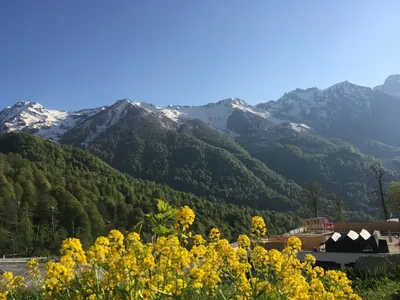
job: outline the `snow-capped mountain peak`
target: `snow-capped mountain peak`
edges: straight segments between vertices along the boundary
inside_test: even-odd
[[[271,101],[254,106],[250,105],[243,100],[235,97],[223,99],[217,102],[199,106],[169,105],[165,107],[159,107],[153,104],[145,102],[135,102],[128,99],[120,99],[110,106],[71,112],[47,109],[37,102],[23,101],[7,107],[0,111],[0,131],[27,131],[43,137],[57,140],[68,131],[77,125],[85,123],[95,136],[105,131],[116,124],[129,113],[141,113],[140,117],[156,116],[163,126],[168,129],[177,128],[188,120],[198,119],[219,131],[233,135],[260,130],[265,130],[272,126],[280,124],[298,131],[316,130],[319,126],[328,127],[333,122],[339,122],[348,119],[355,123],[358,118],[366,118],[371,115],[373,109],[380,110],[379,105],[397,101],[391,95],[400,95],[400,75],[391,75],[386,80],[384,84],[373,89],[344,81],[323,89],[314,87],[306,89],[296,89],[286,93],[276,101]],[[95,119],[90,118],[96,115]]]
[[[321,91],[321,94],[324,95],[329,96],[333,96],[340,99],[349,99],[351,100],[368,99],[371,97],[371,93],[373,93],[373,90],[371,88],[350,83],[349,81],[346,81],[339,83],[332,86],[326,89]]]
[[[204,122],[214,129],[227,133],[233,133],[228,127],[228,119],[236,112],[242,112],[248,118],[259,118],[268,119],[270,116],[268,112],[248,104],[244,100],[237,98],[227,98],[214,103],[210,103],[206,105],[198,106],[188,106],[170,105],[164,108],[158,108],[159,111],[167,117],[178,122],[188,119],[198,119]]]
[[[352,114],[355,118],[361,114],[368,113],[370,108],[370,100],[377,94],[370,88],[353,84],[348,81],[343,81],[322,90],[315,88],[305,89],[307,90],[297,89],[285,94],[276,101],[271,101],[257,106],[262,108],[278,118],[299,122],[304,122],[313,125],[321,123],[326,124],[326,120],[338,120],[344,115]]]
[[[166,118],[177,123],[181,123],[187,120],[199,119],[207,124],[211,127],[222,132],[235,134],[228,129],[228,118],[235,112],[243,112],[248,117],[260,117],[265,119],[269,118],[269,113],[248,104],[244,100],[237,98],[227,98],[214,103],[198,106],[169,105],[165,107],[159,107],[149,103],[143,102],[133,102],[127,99],[117,101],[117,103],[129,103],[157,115],[161,118]]]
[[[354,84],[346,80],[346,81],[341,82],[333,85],[321,91],[323,92],[327,92],[332,91],[341,92],[345,94],[357,93],[361,90],[365,91],[370,90],[371,90],[371,88]]]
[[[347,80],[333,85],[324,90],[327,91],[339,91],[345,93],[349,93],[356,88],[356,86],[352,84],[348,81]]]
[[[234,97],[230,98],[228,98],[221,100],[216,103],[217,105],[232,106],[230,107],[237,106],[248,106],[248,105],[244,100]]]
[[[315,88],[301,89],[299,88],[284,94],[284,96],[292,95],[299,98],[304,100],[308,100],[315,96],[316,92],[317,93],[321,91],[319,89],[314,87]]]
[[[45,109],[40,103],[28,101],[19,102],[12,106],[8,106],[0,112],[0,131],[23,131],[33,133],[46,138],[58,139],[60,136],[73,127],[81,120],[98,112],[101,108],[81,110],[77,112],[71,112]]]
[[[380,91],[395,97],[400,98],[400,74],[394,74],[396,75],[391,75],[387,77],[383,85],[376,86],[374,89],[377,91]]]
[[[271,116],[269,112],[257,107],[250,105],[240,98],[227,98],[214,103],[197,106],[190,106],[170,105],[166,107],[159,107],[153,104],[145,102],[135,102],[128,99],[119,99],[111,106],[92,109],[87,109],[71,112],[47,109],[38,103],[27,101],[17,103],[0,111],[0,131],[25,131],[47,138],[58,140],[69,130],[80,124],[84,124],[90,132],[85,143],[90,142],[94,138],[116,124],[127,115],[130,111],[135,112],[131,108],[141,109],[143,113],[156,115],[163,126],[168,129],[178,128],[174,124],[178,125],[187,121],[197,119],[202,121],[214,129],[235,136],[238,132],[239,128],[243,128],[242,123],[250,127],[265,128],[274,124],[283,122]]]

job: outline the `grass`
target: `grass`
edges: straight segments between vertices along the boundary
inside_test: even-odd
[[[378,277],[366,277],[362,278],[358,277],[359,278],[353,278],[353,288],[355,292],[365,300],[400,300],[400,293],[397,299],[393,297],[400,288],[400,278]],[[38,300],[42,299],[40,292],[30,289],[25,292],[20,294],[14,295],[15,299],[34,300]],[[187,299],[198,300],[204,300],[205,298],[200,294],[193,294]],[[228,295],[232,287],[228,285],[223,285],[223,294]],[[227,298],[218,293],[214,299],[218,300],[222,300]]]
[[[400,293],[398,298],[393,298],[396,293],[400,288],[400,280],[396,279],[392,279],[387,277],[382,277],[380,278],[365,278],[363,279],[359,278],[353,281],[353,288],[355,292],[365,300],[383,300],[400,299]]]
[[[352,285],[355,292],[364,299],[369,300],[400,300],[400,266],[387,262],[377,266],[371,271],[369,270],[361,272],[354,271],[353,269],[348,269],[347,272],[348,277],[353,281]],[[388,267],[391,267],[391,271],[388,273]]]

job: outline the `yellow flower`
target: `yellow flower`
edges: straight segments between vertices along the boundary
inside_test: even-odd
[[[120,231],[116,230],[111,230],[108,236],[109,242],[110,240],[110,245],[114,248],[124,247],[123,246],[124,237],[123,235]]]
[[[0,292],[3,286],[3,288],[7,291],[2,295],[7,296],[9,291],[21,289],[24,285],[24,277],[20,276],[15,276],[10,272],[6,272],[2,274],[0,284]]]
[[[87,256],[88,260],[98,264],[103,264],[106,262],[110,249],[109,245],[110,245],[108,238],[104,237],[98,237],[95,242],[89,249],[87,252]]]
[[[12,273],[10,272],[5,272],[4,274],[3,272],[2,278],[4,282],[8,283],[12,283],[13,281],[13,277],[14,277]]]
[[[7,291],[0,291],[0,300],[7,300],[7,296],[9,292]]]
[[[202,236],[198,234],[199,235],[194,235],[193,237],[193,241],[194,245],[201,245],[206,243],[206,241]]]
[[[287,245],[287,247],[295,251],[301,250],[302,243],[301,242],[299,238],[295,236],[291,236],[288,240]]]
[[[216,228],[212,228],[214,229],[211,229],[209,236],[210,239],[214,241],[218,241],[220,237],[220,231]]]
[[[243,248],[239,248],[236,253],[239,260],[240,261],[246,261],[248,258],[248,254],[247,250],[246,250]]]
[[[251,242],[249,237],[246,235],[239,235],[237,242],[238,242],[238,245],[240,248],[249,249],[250,247]]]
[[[263,218],[259,216],[256,216],[252,218],[251,223],[251,231],[252,235],[258,237],[262,237],[266,235],[266,226]]]
[[[38,272],[39,264],[38,260],[36,259],[31,259],[28,263],[28,270],[29,274],[34,275]]]
[[[261,246],[258,245],[257,247],[256,245],[251,254],[250,259],[254,266],[256,268],[260,270],[265,270],[268,265],[269,261],[269,258],[267,254],[267,250]]]
[[[201,289],[203,286],[204,285],[200,282],[197,281],[193,283],[193,287],[196,289]]]
[[[205,274],[204,270],[199,268],[198,268],[195,267],[190,270],[190,277],[197,280],[202,280],[204,278]]]
[[[81,265],[85,265],[86,263],[86,255],[82,248],[82,246],[80,240],[75,238],[68,238],[62,242],[61,250],[61,254],[64,256],[68,256],[72,258],[74,262]]]
[[[306,262],[311,265],[315,265],[316,261],[316,258],[312,255],[308,253],[305,256],[305,262]]]
[[[176,217],[178,224],[180,224],[182,227],[183,232],[185,230],[191,225],[192,225],[195,219],[195,215],[194,211],[187,206],[182,207],[177,213],[177,217]]]

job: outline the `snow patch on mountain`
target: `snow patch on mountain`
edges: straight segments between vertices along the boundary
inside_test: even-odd
[[[45,109],[40,103],[26,101],[24,102],[19,102],[13,106],[9,106],[0,112],[0,127],[1,131],[6,131],[10,132],[15,131],[24,131],[33,133],[44,138],[49,138],[57,140],[67,131],[72,128],[83,119],[91,116],[99,112],[102,108],[80,110],[76,112],[71,112]]]
[[[224,133],[234,136],[237,134],[228,129],[227,123],[228,119],[236,109],[237,110],[245,112],[247,118],[251,118],[251,116],[258,116],[269,120],[274,123],[281,123],[282,121],[275,118],[268,112],[248,104],[244,100],[237,98],[227,98],[216,103],[212,103],[201,106],[190,106],[170,105],[166,107],[160,107],[144,102],[130,102],[150,112],[158,114],[178,123],[182,123],[186,120],[190,120],[197,119],[202,121],[212,128]]]
[[[302,124],[290,122],[291,129],[298,132],[307,132],[311,130],[311,127],[307,126],[309,125],[303,124]]]
[[[185,106],[171,105],[162,109],[162,112],[166,115],[178,121],[188,119],[198,119],[204,122],[214,129],[224,132],[228,132],[227,123],[228,119],[235,110],[239,110],[244,112],[248,115],[255,115],[266,119],[270,119],[270,114],[256,107],[251,106],[241,99],[235,98],[227,98],[216,103],[212,103],[201,106]]]
[[[308,122],[314,120],[324,120],[328,118],[338,119],[341,113],[344,109],[356,116],[370,109],[370,100],[374,95],[375,92],[370,88],[356,85],[345,81],[322,90],[314,88],[304,90],[298,89],[285,94],[276,101],[272,101],[258,105],[272,114],[282,119],[286,119],[304,122]]]
[[[286,121],[275,117],[268,112],[260,108],[249,105],[244,101],[238,98],[228,98],[218,102],[200,106],[188,106],[170,105],[166,107],[158,107],[152,104],[144,102],[134,102],[127,99],[118,100],[116,103],[108,107],[103,107],[92,109],[87,109],[71,112],[47,109],[40,104],[35,102],[19,102],[13,106],[7,107],[0,112],[0,131],[22,131],[32,133],[42,137],[51,139],[58,140],[69,130],[80,124],[84,124],[89,131],[89,134],[84,144],[86,144],[114,125],[127,115],[129,107],[134,106],[139,108],[158,117],[164,127],[171,130],[177,127],[172,124],[180,124],[189,120],[198,119],[202,121],[212,128],[235,137],[239,134],[228,128],[228,119],[236,112],[241,112],[247,123],[252,124],[257,124],[261,118],[266,120],[273,124],[280,124]],[[301,131],[306,130],[306,126],[298,125],[294,125],[292,130]],[[309,97],[305,93],[301,95],[304,99]],[[240,122],[240,117],[237,122]]]
[[[162,115],[178,123],[181,118],[182,113],[178,110],[172,110],[167,107],[167,108],[158,107],[153,104],[152,104],[145,102],[130,102],[133,104],[140,107],[141,108],[153,113],[160,115]]]

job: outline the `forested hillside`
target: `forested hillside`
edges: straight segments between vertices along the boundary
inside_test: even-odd
[[[217,200],[240,205],[246,205],[259,209],[288,210],[295,210],[299,193],[301,189],[298,185],[271,170],[264,164],[253,158],[231,138],[210,128],[201,121],[189,121],[182,125],[176,130],[170,130],[164,126],[156,116],[146,113],[140,108],[130,105],[124,117],[111,127],[87,143],[88,136],[101,122],[101,118],[93,118],[73,129],[64,135],[60,142],[78,146],[85,145],[87,150],[104,160],[119,171],[141,178],[164,183],[178,190],[193,193],[201,197],[209,197]]]
[[[188,120],[173,130],[155,115],[150,114],[135,106],[128,106],[127,112],[118,122],[94,138],[88,139],[103,123],[104,114],[99,118],[95,117],[66,133],[60,142],[84,147],[93,154],[101,158],[118,170],[136,177],[164,183],[175,189],[217,201],[249,206],[258,209],[270,209],[280,211],[297,211],[303,216],[307,215],[299,208],[301,186],[314,182],[320,183],[324,189],[325,204],[321,209],[322,214],[331,214],[330,202],[331,194],[335,193],[345,201],[349,220],[365,220],[371,217],[379,217],[379,203],[371,188],[375,187],[368,176],[370,164],[377,161],[374,157],[361,154],[354,146],[340,139],[328,139],[309,133],[300,133],[282,126],[278,126],[244,135],[239,135],[234,139],[211,128],[199,120]],[[397,179],[393,173],[387,169],[386,181]]]
[[[315,135],[298,133],[292,130],[282,129],[276,129],[249,136],[241,136],[236,139],[251,155],[263,162],[279,173],[303,186],[310,182],[318,182],[323,186],[327,197],[333,192],[344,199],[349,210],[360,211],[375,216],[379,215],[378,207],[379,203],[372,191],[376,188],[376,182],[371,182],[370,169],[370,164],[378,162],[373,156],[362,155],[354,146],[339,139],[333,139],[329,140]],[[385,170],[385,182],[397,181],[400,176],[389,170]]]
[[[165,199],[174,206],[190,205],[196,212],[195,232],[205,233],[214,226],[218,227],[226,237],[231,238],[245,232],[251,216],[260,215],[265,218],[271,232],[282,232],[297,226],[298,220],[295,214],[258,211],[245,206],[240,207],[220,202],[212,202],[187,193],[179,192],[167,186],[148,181],[134,179],[120,173],[86,151],[68,146],[64,146],[23,133],[0,133],[0,254],[43,255],[55,252],[63,238],[73,236],[78,237],[86,245],[99,235],[104,234],[111,228],[117,228],[121,230],[128,230],[145,218],[145,214],[154,211],[157,198]],[[148,238],[148,226],[144,225],[144,232]]]

